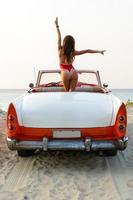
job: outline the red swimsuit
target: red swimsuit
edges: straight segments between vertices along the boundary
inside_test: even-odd
[[[73,64],[68,65],[64,64],[60,64],[60,68],[63,69],[68,70],[70,73],[71,69],[73,69],[75,68],[71,65]]]

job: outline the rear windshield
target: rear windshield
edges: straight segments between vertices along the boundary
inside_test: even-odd
[[[78,76],[78,82],[84,83],[92,85],[98,85],[97,78],[95,73],[79,73]],[[61,77],[60,73],[56,73],[58,72],[54,73],[43,73],[40,80],[40,84],[39,85],[47,84],[51,82],[61,82],[62,80],[61,81]]]

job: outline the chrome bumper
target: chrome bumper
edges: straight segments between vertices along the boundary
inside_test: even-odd
[[[43,138],[43,140],[41,141],[16,141],[15,139],[11,139],[7,137],[7,144],[9,149],[12,150],[20,150],[24,149],[27,150],[38,149],[46,151],[49,150],[82,150],[87,151],[110,150],[116,149],[120,150],[124,150],[127,146],[128,141],[128,137],[125,137],[122,139],[117,140],[113,141],[94,141],[89,138],[87,138],[84,140],[58,140],[48,140],[47,138]]]

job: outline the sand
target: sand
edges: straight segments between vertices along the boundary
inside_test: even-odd
[[[8,150],[5,140],[5,113],[0,111],[0,200],[89,200],[133,200],[133,108],[132,106],[128,108],[128,127],[127,134],[129,137],[129,143],[127,148],[124,152],[119,152],[117,156],[113,157],[101,157],[96,154],[92,153],[80,152],[43,152],[32,157],[26,158],[22,158],[18,157],[16,152]]]

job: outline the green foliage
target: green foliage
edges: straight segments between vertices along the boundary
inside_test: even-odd
[[[133,106],[133,101],[129,100],[124,104],[127,106]]]

